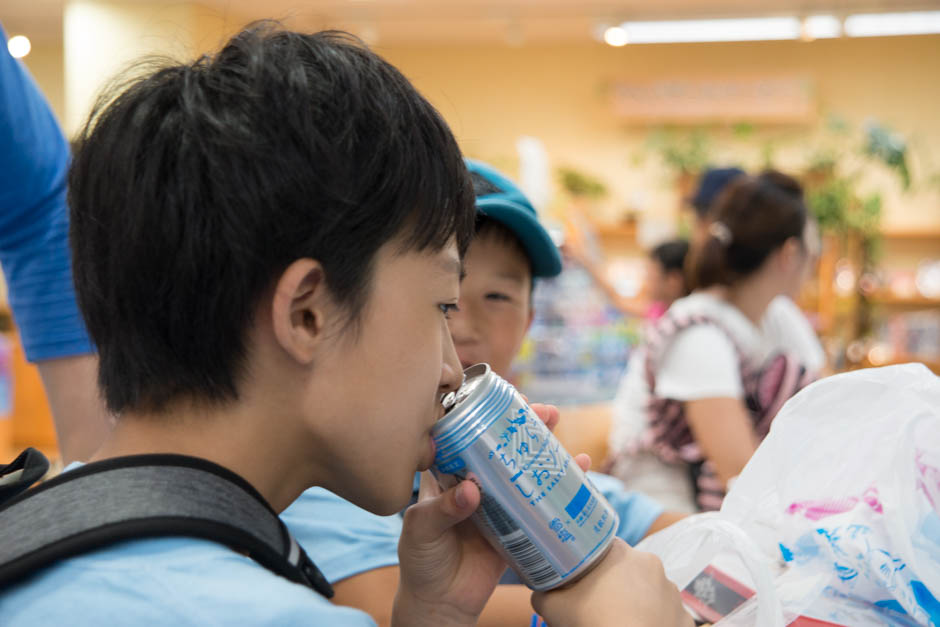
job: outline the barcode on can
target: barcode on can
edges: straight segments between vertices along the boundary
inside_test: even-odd
[[[561,578],[521,529],[509,536],[501,538],[501,542],[504,547],[517,563],[520,569],[524,573],[534,586],[541,586],[549,584]]]
[[[494,498],[484,493],[478,513],[487,528],[498,538],[500,543],[511,557],[522,574],[536,587],[546,586],[560,580],[560,576],[516,522]]]

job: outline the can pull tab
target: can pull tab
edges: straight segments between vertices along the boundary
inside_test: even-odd
[[[457,399],[457,392],[452,391],[447,394],[443,396],[441,402],[445,411],[449,411],[456,403]]]
[[[471,392],[474,386],[467,384],[467,378],[465,372],[461,384],[457,390],[450,392],[442,397],[441,402],[445,410],[445,412],[450,410],[459,402],[465,399]]]

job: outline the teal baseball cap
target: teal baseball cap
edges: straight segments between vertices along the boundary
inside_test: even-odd
[[[557,247],[538,218],[535,208],[518,187],[508,178],[487,164],[471,159],[465,159],[473,184],[476,200],[477,211],[506,227],[516,236],[530,260],[534,277],[556,277],[562,270],[562,259]]]

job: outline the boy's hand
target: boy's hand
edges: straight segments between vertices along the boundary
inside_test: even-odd
[[[665,576],[662,564],[654,555],[634,550],[616,537],[609,551],[599,564],[581,579],[566,587],[547,592],[537,592],[532,595],[533,606],[549,625],[561,625],[573,627],[604,625],[629,625],[633,627],[691,627],[694,623],[681,604],[678,590]]]
[[[400,582],[393,614],[393,625],[475,625],[478,617],[506,567],[505,563],[468,519],[480,502],[480,492],[472,481],[464,481],[443,493],[429,472],[422,473],[418,502],[405,511],[402,535],[399,542]]]
[[[432,475],[423,473],[418,502],[405,512],[403,530],[399,545],[400,583],[393,615],[393,625],[475,625],[478,617],[506,568],[506,563],[478,531],[473,523],[467,519],[480,503],[479,488],[471,481],[464,481],[444,492]],[[530,406],[550,429],[558,423],[559,415],[556,407],[535,404]],[[575,461],[584,468],[590,461],[587,456],[578,456]]]

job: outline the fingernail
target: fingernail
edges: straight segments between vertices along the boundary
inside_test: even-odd
[[[466,497],[465,491],[464,484],[460,484],[457,488],[455,495],[455,501],[458,508],[463,509],[468,506],[467,495]]]

